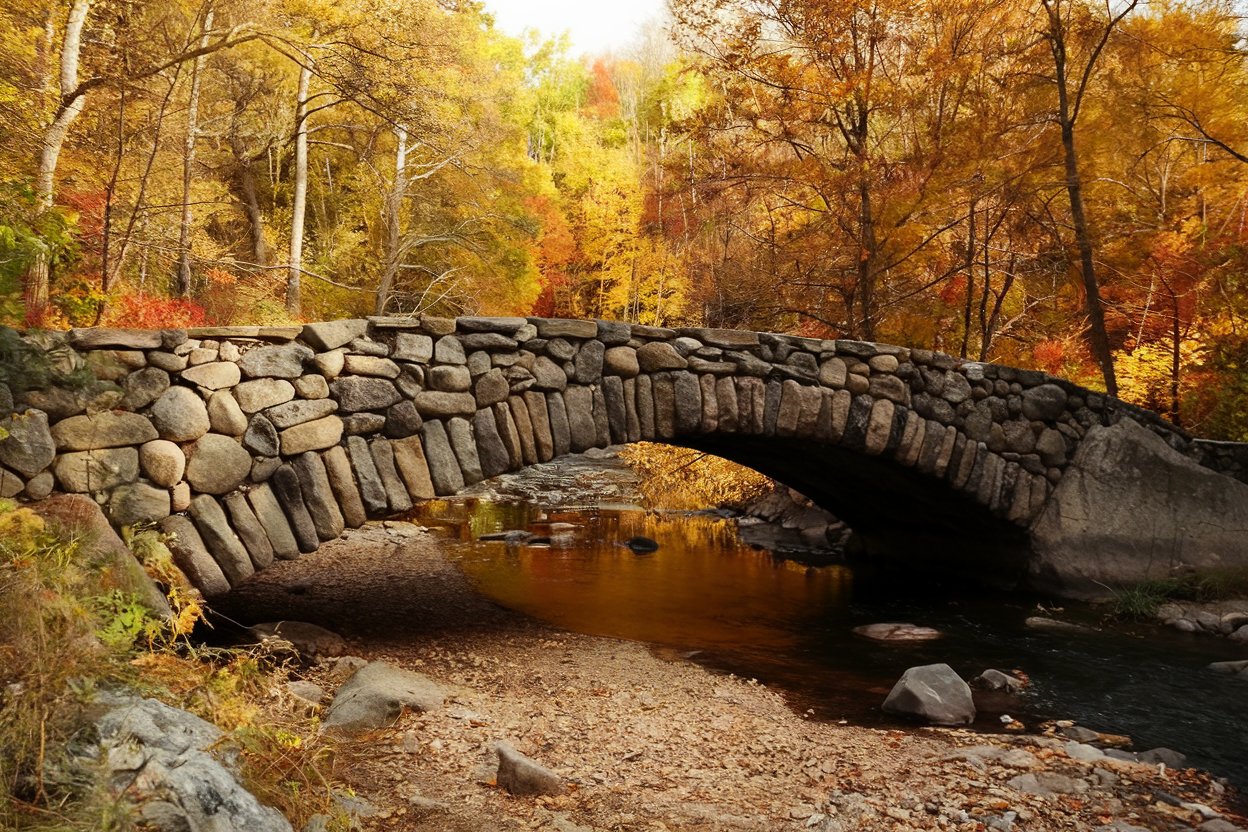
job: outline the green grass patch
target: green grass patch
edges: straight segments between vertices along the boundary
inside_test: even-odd
[[[1174,602],[1210,603],[1227,599],[1248,597],[1248,569],[1225,569],[1146,581],[1115,591],[1111,607],[1112,615],[1117,618],[1131,620],[1146,620],[1154,618],[1159,608],[1165,603]]]

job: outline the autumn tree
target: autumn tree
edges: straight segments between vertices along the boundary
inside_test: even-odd
[[[757,294],[780,299],[762,317],[795,316],[853,336],[875,338],[890,311],[908,297],[914,283],[936,285],[963,267],[933,255],[968,217],[966,190],[976,171],[954,148],[969,126],[971,82],[1002,4],[870,2],[836,4],[734,0],[681,0],[672,6],[685,43],[702,58],[699,65],[719,97],[695,127],[705,144],[697,174],[706,193],[733,210],[742,245],[758,245],[763,252],[756,269],[780,280]]]
[[[69,132],[86,108],[90,97],[96,91],[144,82],[186,62],[254,38],[244,23],[211,33],[206,26],[201,40],[184,41],[171,51],[153,54],[142,48],[152,32],[145,25],[169,17],[160,10],[144,10],[134,16],[117,18],[119,27],[109,20],[110,39],[91,40],[86,36],[95,0],[73,0],[60,19],[56,5],[44,8],[44,26],[35,71],[40,83],[25,103],[37,112],[37,166],[34,185],[37,212],[46,212],[53,207],[57,169]],[[28,312],[38,317],[48,301],[48,259],[42,255],[33,261],[27,272],[25,293]],[[143,59],[133,60],[128,48],[134,46]]]
[[[1086,211],[1076,138],[1076,129],[1103,52],[1120,23],[1135,10],[1139,0],[1128,0],[1114,8],[1107,0],[1103,12],[1076,0],[1041,0],[1043,26],[1040,32],[1052,58],[1052,80],[1057,100],[1055,118],[1061,134],[1066,188],[1069,200],[1072,228],[1078,250],[1088,321],[1088,337],[1092,353],[1101,370],[1109,395],[1117,395],[1117,384],[1096,271],[1092,236]]]

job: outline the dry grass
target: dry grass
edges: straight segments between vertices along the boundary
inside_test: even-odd
[[[133,599],[103,587],[101,575],[83,564],[76,542],[56,539],[32,511],[0,500],[0,830],[126,830],[134,827],[131,809],[73,749],[91,740],[86,712],[95,692],[105,686],[123,686],[192,712],[224,729],[240,750],[240,780],[263,802],[279,809],[298,827],[316,812],[332,813],[333,746],[318,733],[319,725],[285,692],[284,683],[292,670],[257,652],[195,648],[186,635],[200,615],[197,596],[168,569],[166,547],[150,535],[130,539],[146,564],[168,588],[176,619],[159,621]]]

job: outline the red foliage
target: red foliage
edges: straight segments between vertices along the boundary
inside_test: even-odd
[[[541,292],[534,302],[530,314],[539,317],[556,317],[556,307],[555,286],[548,283],[542,286]]]
[[[676,239],[687,233],[689,222],[687,212],[681,210],[679,204],[674,197],[663,197],[667,200],[664,206],[660,224],[660,193],[648,189],[644,195],[641,222],[647,229],[658,232],[668,239]]]
[[[58,194],[58,201],[77,213],[76,232],[82,249],[87,253],[99,255],[103,242],[103,225],[107,196],[104,191],[87,192],[77,191],[67,191]]]
[[[103,191],[88,192],[76,191],[64,191],[58,195],[58,201],[70,208],[79,214],[77,225],[79,232],[85,235],[98,235],[102,233],[103,217],[107,200],[107,194]]]
[[[35,329],[41,329],[48,327],[48,318],[53,309],[49,304],[36,304],[28,290],[23,292],[23,324],[26,328]]]
[[[204,287],[199,294],[203,306],[205,317],[210,325],[221,326],[230,325],[247,317],[249,301],[239,290],[237,276],[223,269],[211,268],[204,273]]]
[[[1037,367],[1052,375],[1058,375],[1062,369],[1066,360],[1065,347],[1062,342],[1054,340],[1047,340],[1037,343],[1033,349],[1033,356]]]
[[[148,295],[140,292],[133,292],[121,296],[110,302],[104,321],[105,325],[147,329],[180,328],[202,326],[206,320],[206,312],[201,305],[193,301]]]
[[[939,296],[942,302],[949,306],[954,306],[964,304],[965,300],[967,285],[967,278],[965,274],[955,274],[939,291]]]

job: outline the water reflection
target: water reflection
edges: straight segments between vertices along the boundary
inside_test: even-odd
[[[544,510],[525,504],[438,501],[426,505],[421,522],[445,527],[448,534],[464,543],[458,552],[463,570],[487,594],[504,605],[569,630],[659,644],[683,650],[745,649],[767,653],[797,649],[801,620],[821,620],[847,612],[852,580],[850,571],[842,566],[808,567],[741,544],[732,523],[710,515],[666,514],[605,508]],[[521,528],[551,539],[548,547],[477,541],[485,533]],[[622,542],[637,535],[654,539],[659,545],[654,553],[635,554]]]

